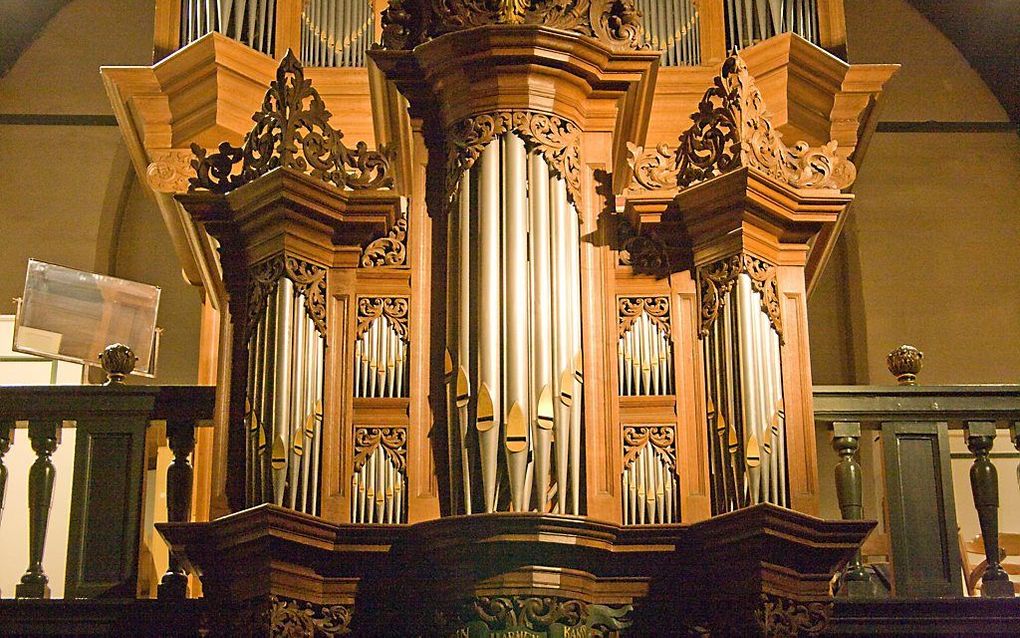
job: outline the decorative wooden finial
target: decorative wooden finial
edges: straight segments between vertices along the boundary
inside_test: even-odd
[[[104,385],[122,384],[125,377],[133,371],[138,359],[131,348],[123,344],[117,343],[106,347],[99,357],[102,367],[107,374],[107,381]]]
[[[890,352],[887,356],[887,366],[889,370],[897,379],[900,385],[916,385],[916,376],[922,368],[923,353],[914,347],[909,345],[903,345]]]

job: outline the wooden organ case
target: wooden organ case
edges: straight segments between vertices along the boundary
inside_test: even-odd
[[[223,143],[214,154],[196,146],[190,192],[177,200],[217,241],[233,330],[228,379],[219,379],[229,404],[223,486],[234,514],[211,522],[160,526],[176,554],[201,576],[206,597],[222,611],[219,630],[229,635],[284,634],[394,636],[581,636],[818,633],[832,607],[827,583],[870,531],[871,522],[818,520],[804,270],[820,230],[834,224],[852,198],[839,192],[853,181],[855,169],[833,144],[786,146],[771,126],[760,93],[740,56],[729,57],[680,139],[644,148],[660,53],[644,46],[640,17],[628,1],[476,4],[394,0],[383,14],[383,44],[367,53],[386,80],[391,101],[389,146],[344,145],[342,112],[331,116],[293,55],[284,58],[242,148]]]

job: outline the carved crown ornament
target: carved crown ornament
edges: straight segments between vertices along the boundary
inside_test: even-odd
[[[581,170],[579,144],[581,129],[576,123],[560,116],[525,110],[504,110],[468,117],[454,124],[447,133],[448,153],[446,179],[446,189],[447,201],[452,201],[458,191],[461,174],[473,166],[486,146],[501,135],[511,132],[518,135],[529,149],[539,152],[553,171],[565,180],[569,199],[578,207],[581,201]]]
[[[779,337],[780,343],[784,342],[779,291],[776,266],[761,258],[747,254],[738,254],[698,267],[696,273],[700,302],[701,327],[699,333],[701,338],[708,336],[712,325],[717,318],[740,274],[747,274],[750,278],[752,290],[759,294],[761,310],[768,316],[771,325]]]
[[[382,48],[394,50],[410,50],[423,43],[448,33],[488,25],[540,25],[572,32],[594,38],[616,50],[633,50],[650,48],[644,41],[644,31],[640,20],[641,14],[633,0],[390,0],[389,7],[382,12]]]
[[[782,141],[781,134],[773,128],[760,91],[740,55],[734,54],[724,61],[721,73],[704,95],[696,112],[692,114],[693,125],[680,136],[675,158],[678,187],[683,188],[742,167],[753,168],[776,180],[798,188],[840,190],[850,185],[856,177],[856,168],[851,162],[837,153],[837,144],[834,140],[818,148],[801,141],[789,147]]]
[[[353,149],[344,145],[342,132],[328,124],[331,116],[318,92],[304,76],[302,65],[289,49],[280,64],[259,111],[252,116],[255,126],[246,135],[243,147],[235,147],[226,142],[220,144],[217,152],[207,155],[206,150],[194,143],[191,147],[195,157],[190,163],[197,174],[189,180],[189,191],[207,190],[218,193],[229,192],[279,167],[300,171],[342,189],[357,190],[391,188],[393,184],[392,169],[394,151],[383,146],[376,150],[370,150],[365,142],[359,141]]]

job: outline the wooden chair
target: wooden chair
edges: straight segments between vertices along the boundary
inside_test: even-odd
[[[964,572],[965,585],[969,596],[976,596],[980,594],[981,579],[987,568],[987,562],[984,557],[983,537],[979,534],[969,541],[964,540],[961,532],[959,535],[961,559]],[[1000,563],[1003,569],[1010,575],[1015,593],[1020,593],[1020,583],[1012,577],[1020,577],[1020,533],[999,533]]]

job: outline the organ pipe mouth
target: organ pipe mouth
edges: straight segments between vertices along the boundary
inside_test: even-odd
[[[551,387],[548,384],[544,386],[539,399],[537,411],[538,411],[538,425],[541,429],[548,430],[552,430],[554,423],[554,419],[552,395]]]
[[[523,412],[519,404],[515,401],[510,410],[507,418],[506,433],[506,448],[508,452],[514,454],[522,452],[526,450],[528,441],[526,428],[527,426]]]
[[[494,413],[494,409],[489,390],[487,384],[482,383],[479,391],[477,413],[477,430],[482,433],[487,432],[492,429],[495,424]]]

